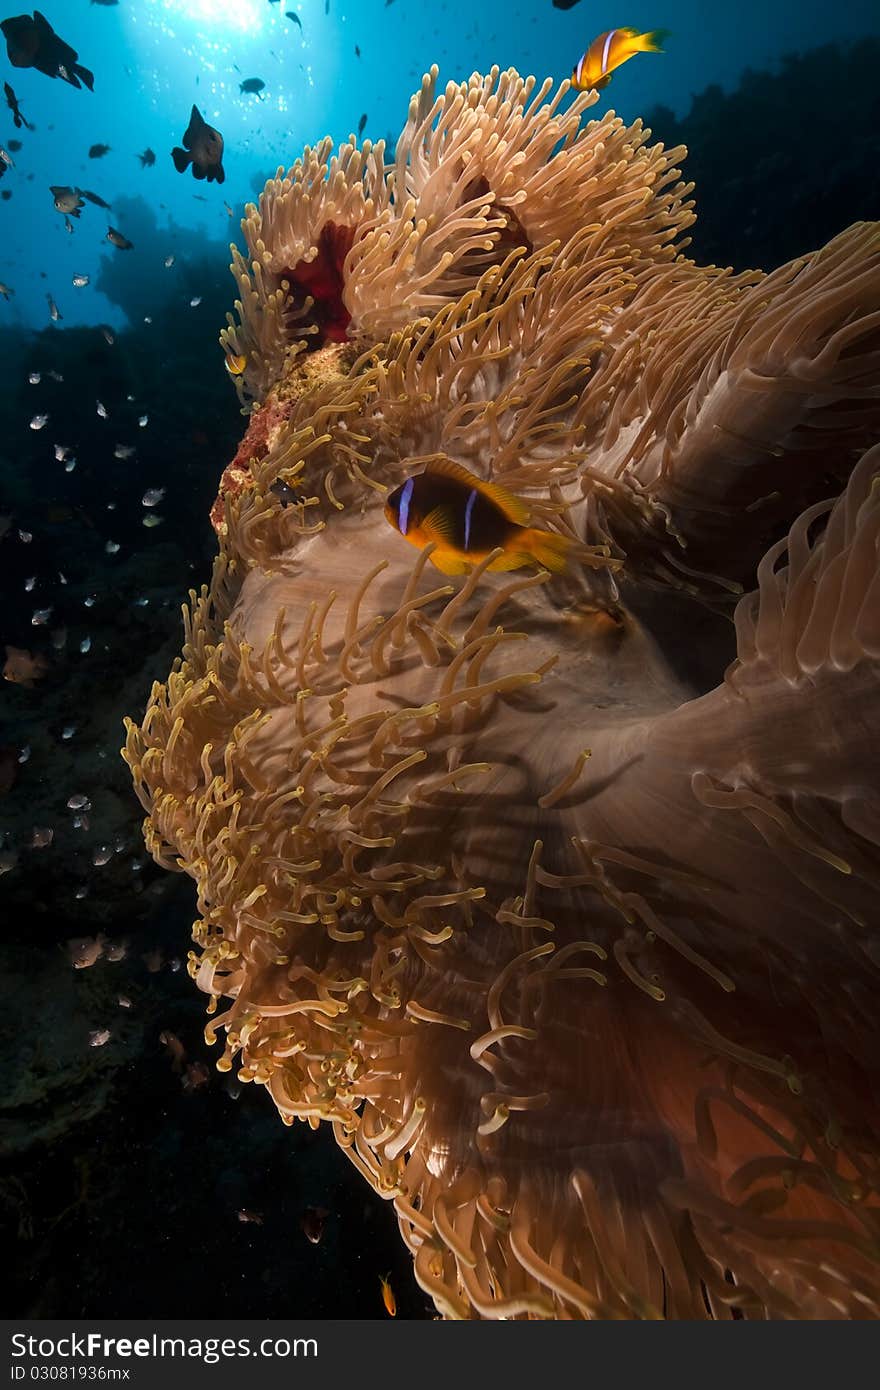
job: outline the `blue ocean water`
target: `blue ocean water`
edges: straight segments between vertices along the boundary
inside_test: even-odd
[[[192,884],[159,871],[143,852],[140,810],[118,756],[123,713],[137,714],[180,648],[180,601],[208,577],[216,545],[206,514],[244,426],[216,338],[237,291],[226,267],[243,211],[269,176],[327,133],[339,143],[364,122],[364,135],[393,144],[424,70],[437,61],[441,84],[493,66],[564,79],[594,36],[617,25],[671,30],[663,55],[641,55],[620,69],[592,111],[648,118],[659,138],[691,147],[685,173],[697,179],[696,259],[769,267],[820,243],[856,218],[876,216],[878,8],[874,0],[701,3],[697,0],[634,0],[624,8],[583,0],[564,11],[547,0],[160,0],[44,0],[43,14],[94,75],[94,92],[10,63],[0,43],[0,67],[35,130],[18,129],[0,104],[0,142],[15,162],[0,179],[0,318],[6,351],[0,394],[0,647],[42,653],[47,671],[32,684],[0,683],[0,914],[13,925],[0,943],[8,1033],[1,1062],[16,1082],[5,1102],[0,1135],[0,1240],[16,1244],[14,1312],[43,1316],[125,1315],[382,1316],[377,1279],[391,1268],[401,1316],[430,1317],[434,1311],[415,1284],[388,1205],[375,1200],[327,1135],[284,1128],[262,1092],[200,1073],[213,1059],[203,1040],[204,1002],[183,970],[193,913]],[[224,184],[197,182],[172,164],[194,104],[224,138]],[[85,189],[111,206],[87,200],[68,231],[49,186]],[[73,971],[76,941],[103,934],[113,947],[94,970]],[[134,244],[119,250],[105,239],[111,226]],[[257,94],[240,91],[252,77],[266,84]],[[107,1046],[89,1043],[107,1025]]]
[[[138,281],[128,306],[131,315],[170,293],[164,256],[209,243],[221,267],[245,203],[255,198],[267,176],[326,133],[341,142],[366,114],[365,135],[392,141],[405,120],[409,97],[431,62],[440,64],[440,83],[498,66],[563,79],[594,36],[619,24],[672,30],[663,57],[643,56],[620,68],[595,111],[613,107],[628,121],[661,103],[682,117],[696,94],[714,83],[731,92],[746,69],[775,71],[784,55],[880,34],[880,14],[871,0],[832,6],[817,0],[769,5],[760,0],[706,6],[698,0],[633,0],[625,8],[583,0],[565,12],[545,0],[418,3],[398,0],[121,0],[113,7],[81,0],[45,0],[45,17],[96,74],[93,94],[31,70],[6,70],[34,133],[16,132],[0,110],[0,130],[24,144],[2,186],[13,196],[0,206],[1,278],[16,294],[0,307],[0,322],[37,328],[48,322],[46,291],[52,292],[65,324],[124,324],[123,293],[102,294],[101,279]],[[198,185],[176,173],[169,153],[185,131],[192,103],[224,135],[226,184]],[[50,184],[89,188],[112,205],[113,215],[89,204],[69,236],[48,192]],[[109,222],[136,243],[129,263],[103,239]],[[816,120],[847,93],[819,84],[814,95]],[[766,130],[767,145],[806,138],[803,130]],[[257,96],[239,91],[240,83],[255,76],[266,84]],[[136,156],[149,146],[156,153],[156,165],[143,170]],[[106,156],[90,160],[87,150],[98,142],[111,146]],[[189,307],[191,285],[180,285],[180,309]],[[74,274],[89,274],[90,286],[74,290]]]

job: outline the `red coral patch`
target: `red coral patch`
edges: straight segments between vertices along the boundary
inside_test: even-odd
[[[314,300],[308,316],[320,331],[309,339],[310,348],[320,347],[329,342],[345,342],[351,316],[343,302],[344,279],[342,266],[354,240],[355,228],[329,222],[321,229],[316,256],[310,260],[301,260],[292,268],[282,271],[282,278],[289,281],[295,307],[299,309],[308,295]]]

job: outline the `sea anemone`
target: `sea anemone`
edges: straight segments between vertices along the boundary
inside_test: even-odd
[[[218,1066],[267,1087],[284,1121],[325,1122],[374,1191],[393,1201],[419,1283],[450,1318],[877,1317],[880,1305],[876,988],[880,729],[880,452],[876,439],[880,337],[880,233],[864,224],[770,275],[698,267],[683,254],[692,212],[679,158],[613,115],[584,122],[593,100],[496,70],[434,94],[435,69],[425,78],[389,165],[380,145],[319,146],[269,185],[242,222],[249,253],[233,260],[241,295],[222,340],[247,361],[243,399],[255,404],[212,513],[220,547],[212,581],[184,607],[185,648],[125,745],[155,860],[194,878],[199,904],[189,971],[210,998],[209,1042],[226,1041]],[[485,560],[450,582],[383,520],[386,491],[440,457],[521,495],[535,524],[576,540],[587,565],[495,575]]]

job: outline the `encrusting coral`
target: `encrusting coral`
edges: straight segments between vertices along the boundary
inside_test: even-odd
[[[876,984],[879,962],[880,772],[880,452],[877,448],[880,233],[862,224],[769,276],[698,267],[683,255],[692,206],[672,152],[611,114],[585,124],[595,93],[576,96],[497,69],[434,95],[435,70],[422,82],[390,165],[381,144],[310,150],[248,210],[233,266],[241,296],[222,341],[245,358],[249,426],[212,512],[221,547],[212,582],[186,606],[184,652],[128,734],[125,754],[146,812],[146,842],[159,863],[192,875],[199,895],[190,973],[211,997],[208,1039],[226,1044],[218,1065],[267,1087],[284,1120],[325,1121],[373,1189],[393,1201],[419,1282],[446,1317],[876,1317],[880,1309]],[[447,580],[382,518],[385,494],[436,458],[451,458],[525,499],[533,524],[575,538],[590,563],[554,577],[542,570],[487,574],[495,550],[463,579]]]

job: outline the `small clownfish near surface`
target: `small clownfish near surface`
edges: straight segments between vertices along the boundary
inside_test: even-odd
[[[607,86],[614,70],[640,52],[663,52],[661,45],[668,36],[670,31],[662,29],[643,33],[633,28],[617,28],[598,35],[582,55],[572,72],[571,82],[574,89],[582,91],[593,89],[600,90]]]
[[[485,482],[454,461],[447,459],[429,464],[423,472],[411,476],[388,496],[384,509],[385,518],[411,544],[421,550],[432,541],[436,547],[429,559],[444,574],[463,574],[484,559],[495,548],[504,551],[487,568],[494,571],[512,570],[529,564],[562,573],[572,552],[595,564],[606,563],[602,557],[562,535],[527,526],[528,508],[525,502],[498,485]]]
[[[380,1284],[383,1304],[387,1313],[391,1317],[396,1317],[397,1311],[396,1299],[389,1282],[389,1276],[384,1277],[380,1276]]]

